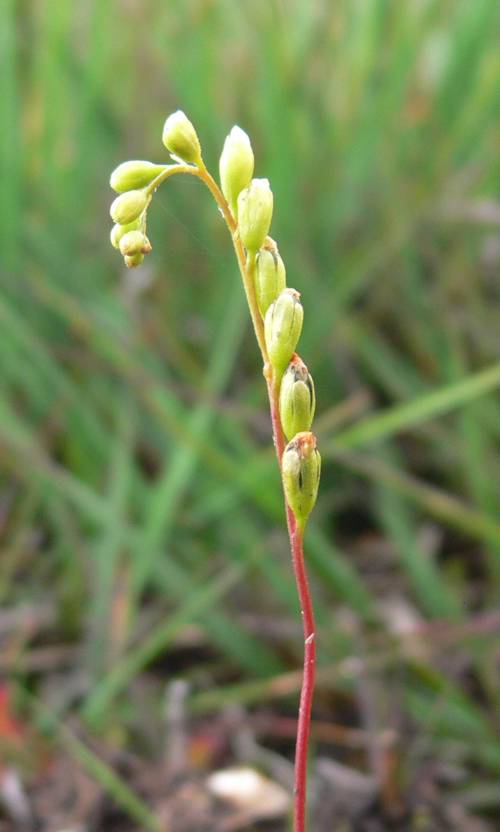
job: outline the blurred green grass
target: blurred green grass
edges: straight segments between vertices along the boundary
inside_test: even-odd
[[[59,638],[78,643],[87,680],[82,713],[94,727],[112,719],[127,725],[127,687],[193,621],[231,669],[227,679],[267,695],[269,680],[300,663],[300,639],[290,641],[287,651],[248,626],[242,612],[294,619],[297,605],[282,528],[283,510],[269,440],[264,387],[227,234],[208,196],[194,180],[171,182],[158,194],[149,219],[154,252],[141,270],[126,274],[108,242],[109,172],[124,158],[165,159],[160,139],[164,116],[180,106],[194,120],[212,170],[231,124],[240,123],[253,138],[258,176],[269,176],[275,196],[274,234],[287,265],[289,283],[301,289],[306,315],[300,350],[315,377],[326,471],[307,546],[320,625],[320,663],[326,668],[357,650],[337,611],[352,609],[361,628],[382,630],[380,604],[401,596],[420,619],[473,624],[495,606],[500,584],[499,458],[500,382],[498,307],[500,144],[500,8],[496,0],[375,0],[234,4],[224,0],[173,2],[16,3],[6,0],[0,33],[0,222],[2,381],[0,392],[0,440],[3,472],[4,554],[0,563],[0,596],[3,606],[48,598],[57,611]],[[471,764],[470,787],[485,768],[493,776],[500,770],[500,742],[493,739],[493,717],[499,698],[488,667],[494,648],[473,639],[466,646],[467,662],[483,693],[474,698],[461,674],[448,673],[433,652],[408,665],[404,678],[404,709],[443,756],[473,736],[463,755]],[[447,723],[428,720],[429,704],[447,695],[456,708]],[[240,689],[220,685],[220,703]],[[483,754],[485,736],[495,753]]]

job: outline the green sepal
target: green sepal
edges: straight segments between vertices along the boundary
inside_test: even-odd
[[[271,222],[273,210],[273,196],[268,179],[253,179],[248,187],[241,191],[238,197],[237,204],[238,226],[240,238],[248,252],[255,253],[261,248],[268,234]]]
[[[303,308],[300,302],[300,295],[295,289],[285,288],[267,310],[264,323],[266,345],[270,361],[277,375],[281,377],[294,352],[300,336],[303,322]]]
[[[291,440],[296,434],[310,430],[313,421],[315,410],[315,392],[313,380],[305,364],[298,355],[294,354],[282,378],[280,390],[280,415],[282,427],[287,439]]]
[[[264,318],[268,308],[286,286],[286,271],[284,263],[275,245],[268,247],[264,245],[257,254],[255,266],[255,288],[257,301],[262,317]]]
[[[321,458],[317,449],[316,438],[311,432],[301,432],[294,437],[285,448],[282,459],[282,477],[284,490],[287,502],[295,517],[300,528],[304,526],[316,502],[321,470]]]

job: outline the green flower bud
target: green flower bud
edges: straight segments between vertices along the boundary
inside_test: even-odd
[[[283,261],[278,252],[277,248],[272,249],[264,247],[257,253],[255,272],[255,288],[257,301],[262,317],[264,318],[268,308],[286,286],[286,271]]]
[[[180,109],[169,116],[164,125],[162,139],[163,143],[172,156],[177,160],[189,163],[200,164],[201,160],[201,149],[199,140],[193,125],[184,113]]]
[[[131,268],[135,267],[139,265],[143,262],[144,258],[144,254],[139,252],[132,255],[126,255],[124,258],[125,264],[127,268]]]
[[[281,375],[284,371],[294,352],[301,333],[303,318],[303,308],[300,302],[300,295],[295,289],[285,288],[278,297],[268,308],[264,321],[265,339],[270,360],[276,372]]]
[[[298,355],[294,354],[281,382],[280,395],[280,414],[282,427],[286,437],[289,441],[297,434],[305,431],[309,431],[314,417],[315,407],[315,393],[313,380],[306,366]]]
[[[237,201],[238,223],[239,232],[242,243],[249,252],[257,252],[262,246],[269,231],[273,210],[273,196],[268,179],[253,179],[248,187],[241,191]]]
[[[125,162],[119,165],[112,173],[110,179],[110,187],[118,193],[122,193],[134,189],[139,189],[147,186],[165,169],[165,165],[160,165],[154,164],[148,161],[135,160]]]
[[[148,205],[149,199],[144,190],[131,190],[117,197],[113,202],[110,209],[110,214],[115,223],[125,225],[134,221],[139,217]]]
[[[287,502],[294,514],[299,527],[303,528],[316,502],[321,468],[321,458],[316,445],[316,437],[311,432],[301,432],[294,437],[285,448],[282,459],[282,476],[284,489]]]
[[[123,227],[116,223],[112,228],[110,235],[110,240],[112,245],[115,249],[119,249],[119,242],[123,233],[122,231]]]
[[[110,233],[110,239],[112,244],[114,248],[118,249],[121,238],[129,231],[139,228],[140,224],[140,220],[138,219],[131,223],[125,225],[115,224],[112,229]]]
[[[139,253],[146,254],[151,251],[151,245],[149,240],[143,232],[139,230],[131,230],[121,237],[119,245],[120,251],[123,256],[132,256]]]
[[[241,191],[251,183],[254,167],[254,156],[248,135],[239,126],[234,126],[225,141],[219,164],[220,178],[223,193],[235,216],[237,215],[237,199]]]

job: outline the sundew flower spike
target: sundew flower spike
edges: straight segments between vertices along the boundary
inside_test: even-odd
[[[231,235],[257,342],[261,353],[269,400],[274,443],[280,468],[285,499],[290,546],[302,616],[304,636],[304,669],[297,729],[294,789],[294,832],[306,832],[306,783],[308,745],[316,660],[314,616],[303,549],[304,528],[317,499],[321,462],[314,434],[310,432],[315,410],[314,384],[306,366],[295,351],[302,331],[303,311],[299,292],[286,286],[286,271],[276,243],[269,235],[273,213],[273,195],[268,179],[254,177],[254,156],[249,137],[239,126],[233,127],[226,138],[219,162],[220,188],[203,162],[200,143],[194,127],[185,114],[179,110],[166,119],[163,130],[163,143],[174,160],[174,164],[159,165],[143,160],[132,160],[119,165],[111,174],[110,185],[118,194],[109,211],[114,223],[110,236],[112,245],[120,251],[128,268],[139,266],[152,248],[146,233],[147,211],[154,193],[171,176],[182,173],[199,179],[209,190],[215,201]]]

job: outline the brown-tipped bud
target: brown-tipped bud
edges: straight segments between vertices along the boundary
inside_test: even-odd
[[[262,317],[264,318],[268,308],[276,299],[286,285],[286,269],[277,249],[273,250],[264,246],[257,255],[255,269],[255,288],[257,301]]]
[[[278,252],[278,247],[276,242],[272,237],[268,236],[267,236],[264,241],[262,248],[270,251],[273,253],[277,254]]]
[[[121,237],[119,245],[120,251],[123,256],[132,256],[139,253],[144,254],[148,254],[152,248],[149,240],[143,232],[139,230],[133,230],[128,232]]]
[[[219,164],[220,178],[223,193],[235,216],[237,215],[237,200],[240,192],[250,184],[253,175],[254,165],[254,156],[248,135],[239,126],[234,126],[225,141]]]
[[[163,130],[162,140],[164,145],[173,157],[177,160],[198,165],[201,161],[201,149],[199,140],[193,125],[183,111],[179,110],[172,114],[166,119]]]
[[[137,253],[132,255],[127,255],[124,257],[124,261],[127,268],[132,268],[142,264],[145,256],[141,253]]]
[[[271,304],[266,313],[264,324],[266,344],[270,361],[278,375],[282,375],[294,352],[301,333],[303,318],[303,308],[300,302],[300,294],[294,289],[288,288],[283,290],[275,301]]]
[[[110,209],[110,214],[114,222],[121,225],[126,225],[133,222],[141,215],[148,205],[149,199],[144,190],[132,190],[118,196],[113,202]]]
[[[282,459],[282,479],[287,503],[294,514],[299,527],[303,528],[316,502],[321,470],[321,458],[316,446],[316,437],[311,432],[301,432],[294,437],[285,448]]]
[[[291,440],[296,434],[310,430],[313,421],[315,409],[315,392],[313,380],[305,364],[298,355],[294,354],[285,372],[281,383],[280,394],[280,415],[282,427],[287,439]]]
[[[256,253],[262,246],[269,231],[273,210],[273,196],[268,179],[253,179],[249,186],[240,192],[237,200],[238,216],[238,225],[241,242],[250,253]]]
[[[165,168],[165,166],[154,164],[148,161],[138,160],[123,162],[112,173],[110,179],[110,187],[118,193],[123,193],[130,190],[143,188],[150,184]]]
[[[115,224],[112,229],[110,233],[110,241],[114,248],[119,249],[120,240],[129,231],[138,229],[140,225],[140,220],[138,219],[133,222],[126,225]]]

